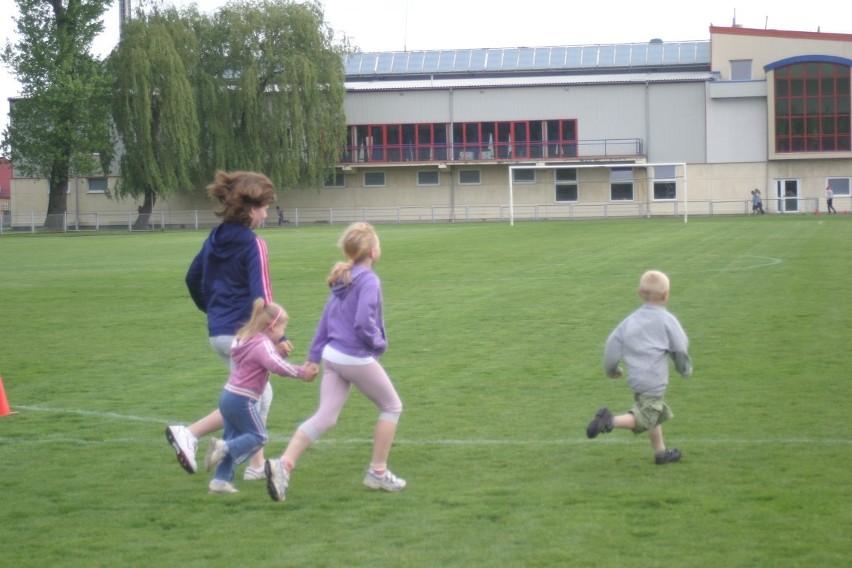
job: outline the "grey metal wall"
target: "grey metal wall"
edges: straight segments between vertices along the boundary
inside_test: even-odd
[[[346,96],[347,123],[356,124],[499,121],[557,119],[577,119],[579,140],[627,139],[636,138],[643,140],[651,162],[704,162],[706,151],[704,82],[667,84],[578,85],[520,88],[473,88],[449,90],[414,90],[394,92],[353,92]]]

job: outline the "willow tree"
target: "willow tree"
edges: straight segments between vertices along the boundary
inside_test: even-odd
[[[12,105],[10,126],[3,134],[3,146],[9,149],[15,168],[24,176],[48,179],[49,195],[45,227],[62,229],[67,208],[68,181],[71,176],[108,172],[113,153],[109,124],[109,82],[106,77],[103,64],[90,53],[93,40],[103,29],[102,16],[114,0],[15,0],[20,14],[16,21],[20,40],[15,44],[7,42],[2,56],[22,86],[22,97]]]
[[[161,11],[156,9],[149,16],[139,12],[136,18],[125,24],[120,42],[109,58],[109,67],[114,78],[113,119],[123,147],[120,162],[120,178],[114,191],[120,197],[133,197],[142,200],[134,227],[143,229],[149,224],[150,216],[158,197],[164,197],[179,191],[189,191],[197,181],[199,158],[199,126],[194,94],[190,81],[198,66],[198,48],[192,20],[198,16],[195,10],[181,13],[172,7]]]
[[[258,2],[231,2],[197,28],[200,49],[200,72],[193,76],[202,135],[201,170],[211,177],[215,169],[250,169],[264,172],[281,188],[318,185],[333,169],[345,140],[344,75],[340,51],[334,44],[334,33],[326,24],[319,3],[297,3],[281,0],[265,0]]]

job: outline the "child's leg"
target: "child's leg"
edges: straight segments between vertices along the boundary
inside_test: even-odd
[[[379,415],[374,432],[374,443],[370,466],[372,470],[381,473],[386,469],[388,457],[395,436],[398,420],[403,408],[402,403],[391,381],[383,367],[377,362],[373,362],[368,365],[358,366],[348,366],[341,370],[351,382],[366,396],[374,403],[379,411]]]
[[[629,429],[632,430],[634,429],[636,423],[634,414],[630,412],[624,414],[613,417],[613,428]]]
[[[267,440],[267,431],[259,415],[256,403],[249,398],[226,392],[222,396],[220,405],[226,418],[224,426],[224,440],[227,446],[227,453],[217,468],[215,478],[225,481],[230,481],[233,477],[236,466],[263,447]]]
[[[655,455],[660,454],[665,452],[666,448],[664,443],[661,425],[657,425],[652,428],[648,430],[648,436],[654,450]]]
[[[261,420],[265,428],[268,416],[271,406],[274,394],[271,382],[267,382],[266,386],[259,402],[258,403],[258,409]],[[263,448],[262,448],[250,457],[249,466],[250,467],[256,470],[262,470],[264,467],[264,461],[265,461]]]
[[[223,429],[223,421],[221,412],[217,409],[206,416],[200,419],[188,427],[188,430],[198,439],[206,435],[219,430]]]
[[[299,427],[281,457],[282,461],[288,470],[292,469],[300,457],[310,446],[314,442],[328,430],[334,426],[350,391],[350,383],[337,372],[334,364],[324,360],[323,365],[323,374],[320,386],[320,398],[318,410]]]

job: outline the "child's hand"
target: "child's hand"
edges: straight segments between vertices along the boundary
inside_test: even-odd
[[[289,356],[292,351],[293,347],[292,343],[287,339],[283,340],[276,345],[281,356],[285,358]]]
[[[309,361],[306,361],[304,365],[305,371],[305,376],[303,380],[306,382],[310,382],[313,381],[318,373],[319,368],[317,364]]]
[[[619,366],[614,372],[609,375],[611,379],[617,379],[621,377],[622,377],[622,370]]]

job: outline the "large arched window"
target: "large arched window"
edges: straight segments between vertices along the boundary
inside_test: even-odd
[[[852,130],[850,124],[850,62],[836,57],[813,57],[787,60],[767,67],[774,69],[775,122],[775,149],[777,153],[820,152],[849,151],[852,147]]]

